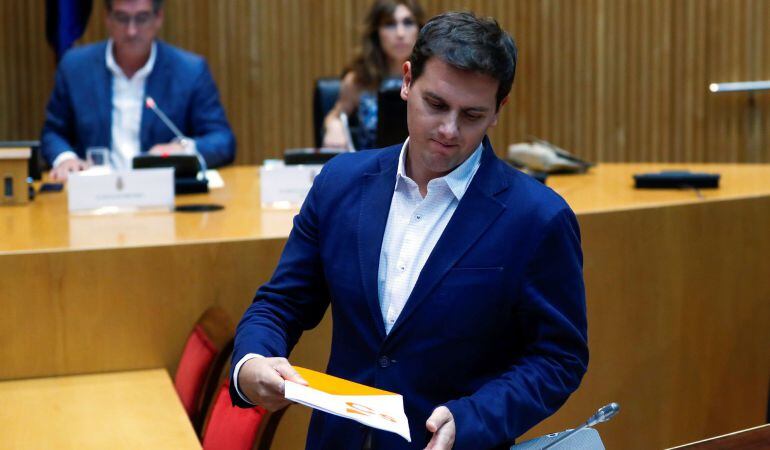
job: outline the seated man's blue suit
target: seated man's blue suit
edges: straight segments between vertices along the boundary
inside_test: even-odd
[[[233,359],[236,363],[249,352],[271,357],[288,355],[304,330],[315,328],[331,303],[333,318],[333,335],[327,373],[402,394],[413,439],[411,444],[395,434],[372,430],[373,449],[423,449],[430,437],[424,424],[435,407],[446,405],[457,423],[455,449],[506,448],[516,437],[557,410],[579,384],[588,364],[586,317],[579,230],[575,215],[555,192],[499,160],[485,137],[481,165],[425,265],[406,304],[390,333],[386,335],[378,297],[378,267],[383,236],[395,185],[400,145],[381,150],[344,154],[325,164],[299,213],[273,277],[259,291],[238,327]],[[309,431],[307,449],[361,450],[366,432],[357,422],[314,411]],[[246,405],[231,388],[233,403]]]
[[[41,140],[42,153],[50,165],[63,151],[72,150],[83,160],[88,146],[111,147],[112,99],[112,74],[106,66],[106,41],[75,48],[66,53],[57,70],[54,89],[48,104]],[[235,151],[235,139],[224,113],[214,81],[203,58],[157,40],[157,50],[155,64],[145,84],[145,96],[153,97],[157,104],[186,136],[194,139],[198,150],[211,168],[233,162]],[[140,127],[140,146],[142,152],[148,152],[153,145],[171,142],[176,136],[152,111],[143,108]]]

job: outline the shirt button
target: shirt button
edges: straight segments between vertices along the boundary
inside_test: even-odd
[[[387,356],[383,356],[379,358],[379,364],[381,368],[386,368],[390,365],[390,361],[388,357]]]
[[[415,217],[417,221],[421,220],[421,215],[416,215]]]

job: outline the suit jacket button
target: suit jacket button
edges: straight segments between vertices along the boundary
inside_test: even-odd
[[[379,364],[381,368],[386,368],[390,365],[390,361],[388,357],[387,356],[383,356],[379,358]]]

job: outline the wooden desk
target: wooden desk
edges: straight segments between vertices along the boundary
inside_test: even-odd
[[[226,206],[222,211],[203,213],[144,213],[101,216],[69,216],[65,192],[41,194],[28,206],[0,208],[0,316],[0,379],[10,379],[166,367],[173,374],[187,335],[198,316],[211,304],[222,305],[236,321],[250,302],[257,288],[269,278],[278,259],[296,211],[284,210],[264,210],[260,207],[258,175],[256,167],[235,167],[221,171],[227,186],[205,195],[178,196],[177,203],[215,202]],[[322,351],[316,364],[322,367],[325,357]]]
[[[560,411],[533,430],[528,437],[580,424],[601,405],[617,400],[624,408],[615,420],[598,428],[608,448],[644,449],[665,447],[752,426],[764,420],[770,374],[770,275],[770,232],[770,165],[687,165],[689,169],[722,173],[721,189],[702,191],[702,199],[692,191],[640,191],[632,189],[631,173],[684,167],[680,165],[605,164],[585,175],[550,177],[547,183],[567,199],[579,217],[583,242],[591,356],[589,370],[580,388]],[[227,186],[206,196],[178,197],[180,203],[212,201],[226,205],[226,210],[212,213],[76,217],[67,215],[65,193],[43,195],[28,206],[0,208],[0,362],[0,379],[162,367],[174,371],[186,336],[198,316],[209,304],[219,304],[239,318],[257,288],[271,275],[290,228],[294,211],[268,211],[260,209],[257,173],[254,167],[236,167],[221,171]],[[332,324],[327,317],[316,330],[304,336],[291,358],[299,365],[324,370]],[[308,414],[304,408],[292,408],[277,433],[275,449],[302,448]]]
[[[164,368],[153,370],[0,382],[0,434],[3,448],[21,449],[201,449],[200,444]]]

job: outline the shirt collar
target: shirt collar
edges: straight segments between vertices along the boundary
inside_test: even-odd
[[[115,60],[113,53],[113,46],[114,42],[113,39],[109,39],[107,43],[106,52],[106,66],[115,76],[123,76],[125,79],[125,74]],[[141,79],[146,78],[153,69],[156,57],[156,48],[157,46],[155,41],[153,41],[149,58],[145,65],[136,72],[132,78],[137,78]]]
[[[479,143],[478,147],[474,151],[464,162],[448,174],[442,177],[437,178],[430,181],[440,180],[444,181],[458,200],[461,200],[480,165],[481,156],[483,151],[483,143]],[[409,141],[408,136],[402,147],[399,158],[395,188],[397,189],[400,183],[404,183],[411,178],[406,175],[405,164]]]

